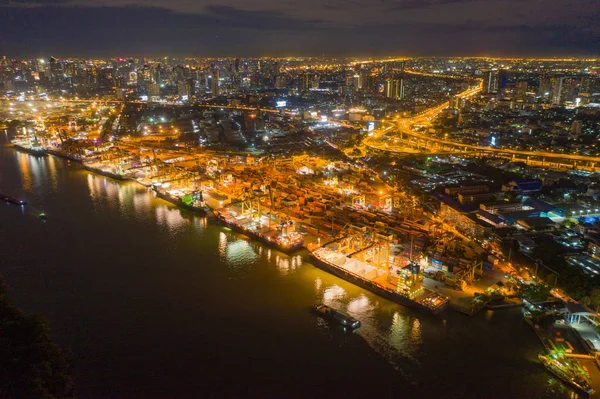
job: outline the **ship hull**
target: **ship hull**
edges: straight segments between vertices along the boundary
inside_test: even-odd
[[[37,156],[40,157],[46,157],[47,155],[46,151],[43,149],[38,149],[40,150],[33,149],[17,144],[13,143],[13,147],[19,151],[27,153],[31,155]]]
[[[432,309],[410,299],[396,293],[388,291],[375,284],[360,278],[342,269],[333,266],[315,256],[311,252],[310,258],[313,264],[323,270],[374,293],[389,300],[397,303],[401,305],[431,314],[436,315],[442,312],[448,307],[448,303],[438,308]]]
[[[117,180],[123,181],[130,180],[130,177],[121,175],[106,171],[86,165],[84,163],[84,168],[89,171],[94,173],[97,174]]]
[[[207,214],[207,209],[203,207],[198,207],[190,205],[184,203],[179,199],[172,196],[167,193],[163,193],[155,189],[154,190],[157,197],[189,211],[198,213],[203,214]]]
[[[82,161],[81,157],[74,155],[69,154],[65,152],[57,150],[47,149],[49,150],[46,150],[47,153],[57,157],[77,162],[82,162]]]

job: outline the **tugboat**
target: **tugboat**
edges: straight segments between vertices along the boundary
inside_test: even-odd
[[[334,321],[346,328],[354,330],[360,327],[361,325],[360,321],[357,320],[350,316],[336,310],[324,304],[318,304],[314,306],[314,310],[321,316],[326,319]]]
[[[27,202],[23,200],[20,200],[8,195],[2,194],[0,192],[0,200],[6,201],[6,202],[21,206],[23,206],[27,204]]]

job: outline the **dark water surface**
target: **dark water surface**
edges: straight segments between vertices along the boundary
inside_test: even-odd
[[[306,262],[305,252],[291,257],[267,248],[217,224],[213,218],[195,216],[156,198],[152,192],[133,182],[124,183],[88,173],[77,164],[53,157],[37,158],[6,147],[8,136],[3,131],[0,136],[0,191],[31,202],[28,209],[0,203],[0,273],[5,276],[13,301],[27,311],[41,313],[47,318],[58,342],[70,351],[78,397],[85,398],[309,397],[564,398],[575,396],[537,363],[536,356],[542,349],[531,328],[521,320],[519,309],[485,312],[472,318],[449,311],[437,318],[406,309],[326,273]],[[364,323],[356,334],[346,334],[311,314],[308,308],[317,301],[343,309]],[[36,216],[36,210],[44,210],[49,217],[45,223]]]

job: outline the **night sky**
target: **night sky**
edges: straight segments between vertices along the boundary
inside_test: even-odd
[[[231,0],[0,0],[0,54],[16,56],[172,56],[354,55],[600,55],[600,6],[596,0]]]

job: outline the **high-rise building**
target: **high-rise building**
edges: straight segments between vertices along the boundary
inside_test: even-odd
[[[300,88],[302,92],[308,92],[310,88],[310,74],[308,73],[304,73],[301,78],[301,83]]]
[[[554,106],[560,105],[562,100],[561,95],[562,95],[563,77],[554,77],[550,79],[551,89],[551,94],[550,103]]]
[[[497,71],[489,70],[490,71],[485,71],[483,79],[483,93],[485,94],[496,93],[498,90],[498,73]]]
[[[591,93],[592,79],[588,77],[583,77],[581,80],[579,87],[578,95],[580,96],[584,95],[588,95]]]
[[[515,96],[517,100],[525,100],[527,93],[528,85],[526,81],[520,81],[516,83],[515,92]]]
[[[574,137],[578,137],[581,135],[582,129],[582,121],[580,120],[574,120],[571,127],[571,135]]]
[[[160,97],[160,88],[159,84],[155,83],[149,83],[147,86],[148,96],[151,97]]]
[[[396,100],[402,98],[403,90],[403,84],[401,79],[389,79],[385,81],[385,97]]]
[[[184,101],[190,101],[192,96],[192,86],[190,81],[186,79],[179,82],[178,83],[178,94],[180,98]]]
[[[500,97],[505,97],[507,93],[508,83],[508,71],[503,69],[502,69],[498,71],[497,76],[497,92]]]
[[[561,98],[561,104],[564,104],[566,102],[575,102],[578,93],[581,80],[576,78],[572,77],[563,79]]]
[[[591,78],[583,77],[579,85],[578,95],[577,96],[579,100],[579,103],[583,105],[588,104],[591,100],[592,84],[592,80]]]
[[[358,88],[361,89],[367,88],[368,84],[367,80],[369,75],[367,70],[365,69],[360,69],[358,75],[359,75],[358,84]]]
[[[459,109],[461,104],[461,100],[460,97],[456,96],[454,96],[451,101],[451,107],[455,109]]]
[[[405,94],[404,87],[404,79],[402,76],[399,80],[399,99],[404,99]]]
[[[540,75],[540,80],[537,93],[539,97],[546,99],[550,98],[551,89],[551,85],[550,78],[547,73],[544,73],[541,77]]]
[[[218,69],[214,69],[212,72],[211,79],[211,93],[214,98],[220,94],[219,77],[220,74]]]
[[[370,90],[372,91],[377,89],[377,75],[373,74],[371,74],[366,77],[366,89]]]
[[[312,80],[311,88],[312,87],[314,89],[318,89],[320,85],[320,79],[319,75],[315,75]]]

